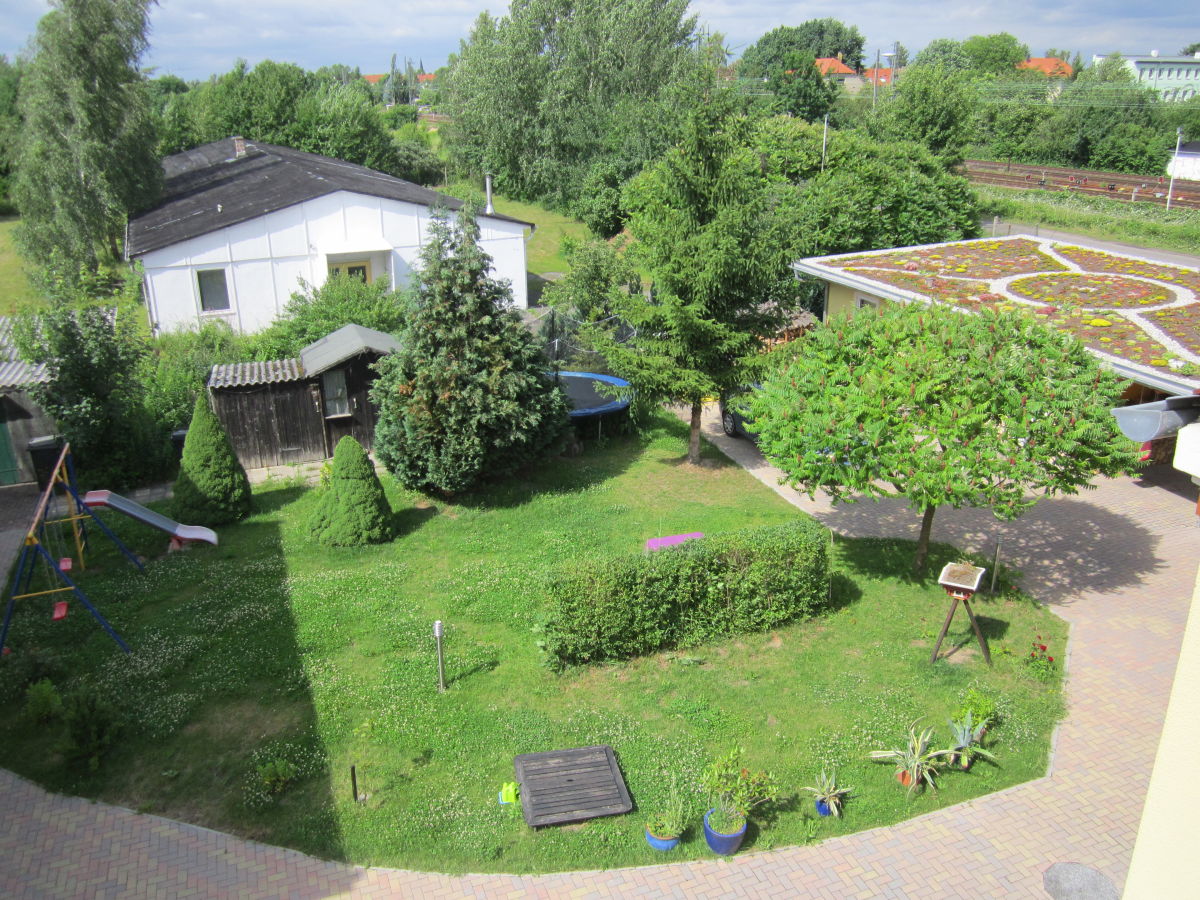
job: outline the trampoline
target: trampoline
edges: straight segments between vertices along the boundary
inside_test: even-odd
[[[585,372],[563,371],[556,373],[559,383],[571,403],[570,419],[580,431],[592,432],[593,426],[598,436],[605,430],[615,431],[627,421],[631,392],[627,381],[615,376]],[[601,392],[597,383],[616,386],[623,389],[621,396],[613,397]]]

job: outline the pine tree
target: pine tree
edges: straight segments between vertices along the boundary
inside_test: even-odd
[[[435,213],[422,254],[416,297],[399,351],[382,359],[372,397],[380,409],[374,445],[378,457],[406,488],[450,494],[468,489],[483,478],[507,475],[547,450],[566,425],[567,402],[547,373],[547,362],[511,307],[511,287],[488,276],[491,261],[478,245],[479,228],[471,211],[462,211],[452,226],[443,211]]]
[[[372,464],[362,446],[352,436],[344,436],[335,448],[330,485],[321,497],[310,521],[310,532],[317,541],[332,546],[357,546],[388,541],[394,536],[390,507]]]
[[[246,472],[234,453],[228,437],[216,416],[209,407],[207,396],[201,394],[197,398],[192,419],[184,445],[180,472],[174,486],[172,514],[178,521],[188,524],[211,526],[226,524],[242,519],[250,512],[252,502],[250,488]]]

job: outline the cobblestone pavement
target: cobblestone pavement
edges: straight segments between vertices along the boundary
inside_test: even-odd
[[[1045,500],[1015,523],[1000,523],[980,510],[939,511],[934,538],[990,554],[999,537],[1004,560],[1025,572],[1026,587],[1050,601],[1072,627],[1067,691],[1070,712],[1059,731],[1050,774],[1045,778],[893,826],[800,847],[659,867],[539,876],[449,876],[347,866],[86,800],[52,795],[10,773],[0,771],[0,896],[19,898],[70,897],[362,897],[479,898],[771,897],[869,898],[1046,897],[1042,873],[1055,862],[1075,862],[1094,868],[1120,890],[1126,875],[1161,727],[1200,554],[1200,526],[1194,513],[1195,487],[1172,470],[1160,468],[1139,479],[1114,479],[1079,497]],[[706,427],[713,441],[758,477],[838,531],[850,535],[916,535],[918,518],[895,500],[831,507],[778,488],[775,475],[747,441],[731,441],[716,433],[711,412]]]

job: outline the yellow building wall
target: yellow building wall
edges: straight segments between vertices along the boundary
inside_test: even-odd
[[[889,301],[856,289],[827,281],[826,320],[833,316],[851,313],[858,308],[858,297],[874,301],[883,306],[888,305]]]

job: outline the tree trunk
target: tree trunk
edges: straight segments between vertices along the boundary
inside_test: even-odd
[[[700,453],[700,440],[702,405],[702,400],[694,400],[691,406],[690,428],[687,461],[698,466],[701,460]]]
[[[934,515],[937,507],[929,504],[924,510],[922,519],[921,528],[913,568],[914,572],[919,573],[922,569],[925,563],[929,545]]]

